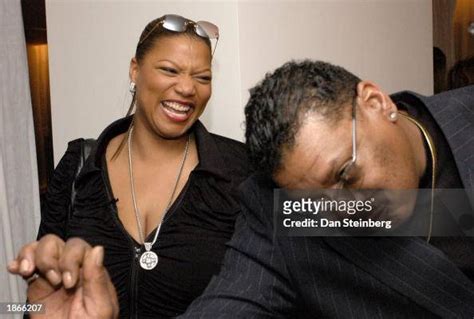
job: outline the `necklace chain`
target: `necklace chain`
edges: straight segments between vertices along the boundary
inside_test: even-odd
[[[188,135],[183,157],[181,162],[174,186],[170,197],[167,205],[163,213],[163,217],[156,230],[154,238],[152,242],[145,242],[145,234],[141,222],[141,215],[137,203],[134,180],[132,160],[132,154],[131,150],[132,144],[132,135],[134,127],[132,125],[129,131],[127,143],[128,145],[128,161],[130,182],[132,199],[138,229],[139,233],[140,242],[144,244],[146,251],[150,251],[152,247],[156,241],[162,225],[165,219],[167,213],[172,204],[174,196],[176,192],[177,188],[184,166],[189,150],[190,139],[190,135]]]
[[[402,114],[404,113],[399,113],[418,127],[422,133],[428,145],[430,152],[432,164],[432,168],[431,191],[431,203],[429,225],[428,234],[426,239],[429,244],[432,234],[432,230],[434,214],[434,197],[435,181],[437,165],[436,156],[436,148],[431,136],[425,127],[419,122],[415,119],[408,115]]]

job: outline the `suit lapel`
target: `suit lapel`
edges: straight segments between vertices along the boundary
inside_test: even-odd
[[[423,102],[442,130],[447,140],[456,162],[461,178],[466,189],[470,189],[474,188],[474,173],[473,169],[474,165],[474,85],[453,91],[449,91],[441,94],[430,97],[424,97],[416,94],[412,94],[417,98]],[[474,203],[470,203],[474,206]]]
[[[474,314],[474,284],[451,262],[438,250],[417,237],[409,238],[366,238],[328,237],[324,240],[333,248],[356,265],[372,275],[385,284],[433,313],[442,317],[456,317],[462,314]]]

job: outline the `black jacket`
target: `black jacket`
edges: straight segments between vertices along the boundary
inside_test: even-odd
[[[70,218],[67,218],[71,195],[71,186],[80,157],[80,140],[70,142],[67,150],[54,172],[42,209],[42,215],[39,237],[47,233],[54,233],[65,239],[72,237],[81,237],[92,245],[103,245],[106,253],[104,263],[110,274],[118,294],[121,317],[155,318],[176,316],[184,311],[194,298],[200,295],[213,275],[218,274],[226,248],[225,244],[233,235],[235,219],[240,212],[237,195],[237,187],[249,173],[246,149],[242,143],[220,136],[209,133],[199,121],[193,126],[199,157],[199,164],[191,173],[185,187],[170,209],[153,249],[159,255],[159,264],[151,271],[141,269],[138,264],[138,258],[143,249],[126,231],[119,219],[105,166],[105,152],[108,142],[114,137],[126,131],[130,123],[131,117],[116,121],[103,131],[76,180],[76,195]],[[152,241],[154,230],[146,241]]]

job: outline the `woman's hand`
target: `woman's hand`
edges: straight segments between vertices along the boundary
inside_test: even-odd
[[[119,307],[115,289],[106,270],[103,266],[104,251],[101,246],[92,247],[82,239],[76,238],[69,239],[66,243],[56,235],[46,235],[39,241],[28,244],[23,247],[15,260],[7,266],[10,273],[23,276],[29,282],[27,294],[30,303],[42,303],[44,308],[44,314],[31,314],[32,318],[117,318]]]

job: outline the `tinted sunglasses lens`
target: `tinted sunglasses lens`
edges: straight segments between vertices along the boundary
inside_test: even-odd
[[[196,24],[196,32],[199,36],[204,37],[209,37],[207,38],[215,39],[219,37],[219,31],[217,26],[209,22],[205,21],[198,21]]]
[[[167,29],[168,30],[177,32],[181,32],[185,31],[186,27],[186,20],[185,18],[178,15],[166,15],[163,20],[163,28]]]

